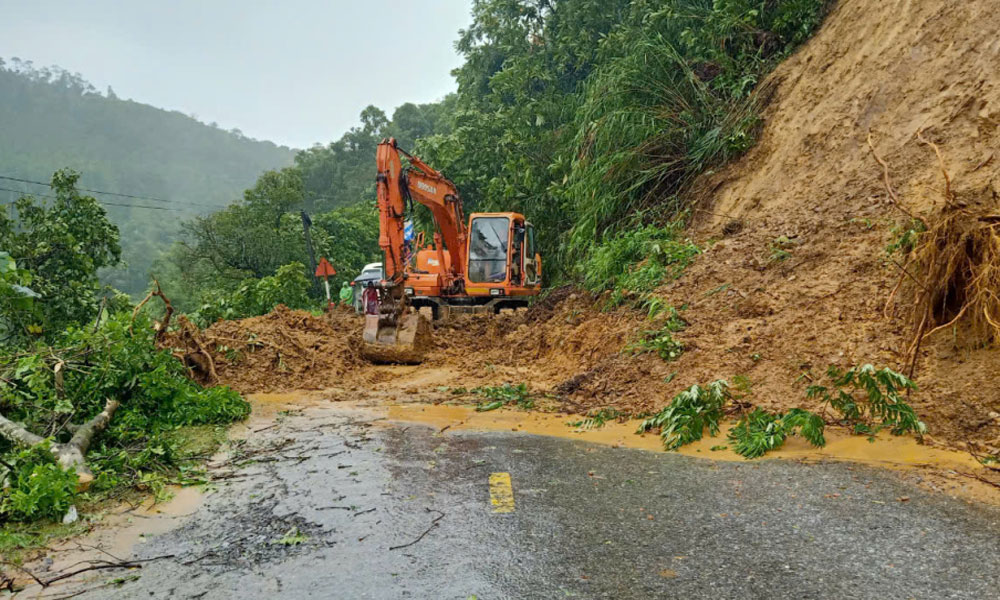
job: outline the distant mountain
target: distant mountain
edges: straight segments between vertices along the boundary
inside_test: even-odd
[[[108,203],[162,207],[170,210],[108,206],[109,213],[122,232],[124,257],[128,266],[104,274],[105,281],[133,294],[146,288],[151,261],[178,236],[181,221],[193,215],[211,212],[240,197],[244,189],[251,187],[263,171],[292,165],[295,150],[247,137],[237,130],[226,131],[184,114],[118,98],[110,88],[103,94],[80,76],[56,67],[36,68],[28,61],[0,59],[0,175],[47,182],[54,171],[67,166],[82,172],[81,187],[172,201],[166,202],[92,194]],[[0,187],[47,195],[46,187],[0,179]],[[20,194],[0,189],[0,204],[14,199]]]

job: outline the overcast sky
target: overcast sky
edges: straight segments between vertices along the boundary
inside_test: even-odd
[[[299,148],[334,140],[358,122],[358,113],[372,103],[389,113],[402,102],[433,102],[456,88],[450,71],[462,62],[453,47],[458,30],[469,25],[471,0],[117,0],[0,0],[0,57],[32,60],[36,67],[54,65],[79,73],[103,91],[109,84],[120,97],[193,114],[206,123],[214,121],[227,129],[237,127],[249,136]]]

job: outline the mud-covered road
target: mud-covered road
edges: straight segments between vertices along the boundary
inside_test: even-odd
[[[885,471],[843,463],[807,465],[790,461],[728,463],[510,432],[474,433],[380,420],[366,409],[315,406],[281,416],[274,424],[252,430],[233,455],[214,466],[219,479],[188,516],[175,519],[168,531],[148,536],[132,550],[138,559],[171,555],[130,571],[103,571],[46,590],[45,597],[114,598],[430,598],[434,599],[563,598],[987,598],[1000,589],[1000,510],[921,491]],[[506,498],[503,475],[509,472],[513,502]]]

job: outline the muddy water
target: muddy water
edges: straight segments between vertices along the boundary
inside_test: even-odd
[[[801,437],[790,437],[781,448],[755,460],[791,459],[808,462],[837,461],[860,463],[896,470],[905,478],[925,488],[974,501],[1000,505],[1000,489],[978,479],[987,470],[967,453],[921,445],[912,437],[882,433],[873,441],[843,429],[828,427],[825,433],[827,444],[824,448],[814,448]],[[620,447],[636,448],[652,451],[664,451],[660,438],[654,434],[636,435],[640,420],[623,423],[611,422],[597,430],[580,430],[567,424],[582,419],[574,415],[529,412],[505,409],[487,412],[477,412],[470,406],[405,404],[382,408],[390,421],[426,424],[446,431],[510,431],[572,439]],[[728,421],[722,424],[720,435],[683,446],[677,453],[694,457],[719,461],[744,461],[748,460],[728,448],[726,435],[735,422]]]
[[[649,434],[639,435],[635,433],[641,421],[637,420],[621,423],[608,423],[597,430],[581,430],[568,425],[582,417],[563,414],[532,413],[513,410],[476,412],[473,407],[461,406],[407,404],[387,407],[389,420],[422,423],[452,430],[487,431],[516,431],[647,450],[663,450],[659,436]],[[871,443],[866,437],[828,428],[826,433],[827,445],[819,449],[813,447],[801,437],[790,437],[784,446],[756,460],[781,459],[839,460],[891,467],[934,467],[946,469],[974,469],[982,467],[968,454],[920,445],[913,437],[897,437],[884,433]],[[742,461],[747,460],[729,449],[711,449],[727,445],[726,434],[735,422],[724,422],[719,437],[706,437],[699,441],[683,446],[678,453],[715,460]]]
[[[203,494],[199,488],[173,486],[168,491],[172,496],[168,501],[157,503],[151,496],[137,506],[123,505],[110,511],[98,519],[91,532],[80,538],[70,538],[51,543],[47,546],[47,557],[52,561],[47,564],[37,562],[29,563],[30,570],[44,580],[55,574],[102,561],[128,559],[149,538],[174,529],[187,517],[195,513],[202,504]],[[47,598],[67,597],[61,590],[66,586],[82,581],[100,582],[109,579],[98,570],[72,581],[60,582],[43,591],[21,572],[15,584],[26,587],[16,597]]]
[[[424,424],[446,431],[513,431],[658,452],[664,451],[660,438],[654,434],[636,435],[640,420],[623,423],[609,422],[599,429],[583,430],[568,425],[582,419],[577,415],[521,411],[512,409],[478,412],[472,406],[422,403],[386,403],[374,399],[348,400],[355,395],[328,392],[252,395],[256,426],[273,418],[278,411],[293,409],[327,410],[331,408],[358,413],[361,418],[383,418],[391,422]],[[790,437],[782,447],[755,460],[843,461],[859,463],[907,472],[916,483],[933,490],[993,504],[1000,505],[1000,490],[974,478],[987,470],[967,453],[920,444],[911,436],[894,436],[884,431],[873,441],[842,428],[827,427],[825,434],[827,445],[816,449],[799,436]],[[720,461],[747,461],[728,447],[726,435],[736,421],[723,422],[719,436],[709,437],[682,447],[677,453],[694,457]]]

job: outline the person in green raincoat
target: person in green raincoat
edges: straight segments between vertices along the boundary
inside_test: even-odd
[[[353,303],[353,290],[348,282],[344,281],[341,288],[339,292],[339,299],[341,304],[345,306],[351,306]]]

